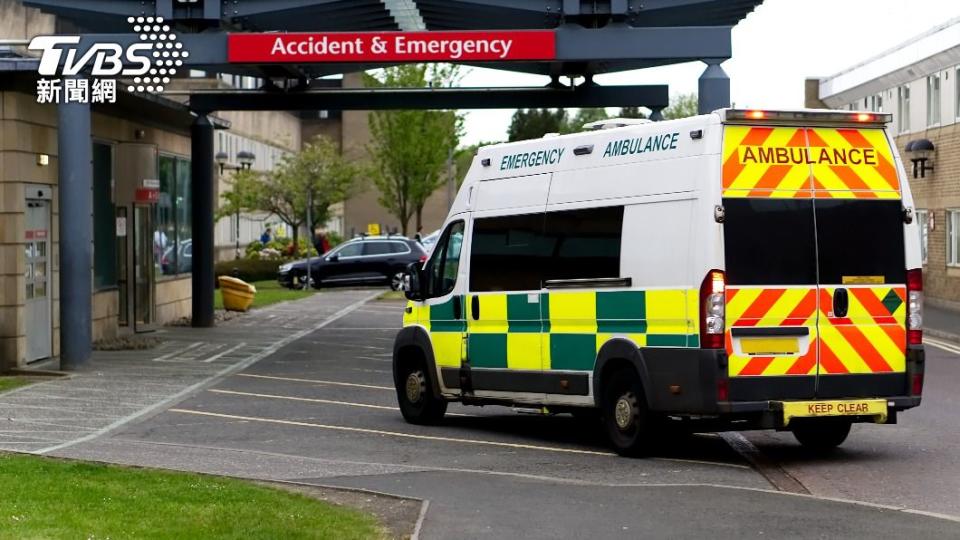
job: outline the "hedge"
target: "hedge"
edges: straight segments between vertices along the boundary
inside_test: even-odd
[[[236,277],[245,281],[250,282],[268,280],[276,280],[279,266],[283,261],[271,260],[262,260],[240,259],[238,260],[226,261],[220,262],[215,265],[215,272],[216,276],[226,275]]]

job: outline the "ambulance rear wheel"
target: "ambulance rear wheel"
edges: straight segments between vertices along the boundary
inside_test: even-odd
[[[818,453],[825,453],[833,450],[844,442],[848,436],[851,429],[851,421],[840,418],[802,418],[793,420],[792,432],[797,440],[803,447]]]
[[[419,361],[406,361],[400,367],[395,382],[399,405],[402,415],[409,424],[428,425],[439,423],[444,416],[447,408],[447,402],[435,397],[432,391],[430,376],[426,368],[425,362]]]
[[[613,448],[619,455],[633,457],[648,454],[652,446],[651,422],[641,381],[633,370],[624,368],[606,375],[602,393],[602,420],[605,430]]]

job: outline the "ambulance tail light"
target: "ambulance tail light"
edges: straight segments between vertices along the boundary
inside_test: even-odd
[[[724,401],[729,401],[729,384],[728,379],[724,377],[717,378],[717,401],[723,402]]]
[[[723,271],[713,269],[707,273],[702,283],[700,291],[700,338],[701,348],[708,349],[722,349],[724,345],[725,317],[725,276]]]
[[[913,269],[907,271],[907,343],[910,345],[918,345],[922,344],[923,305],[923,294],[922,269]]]

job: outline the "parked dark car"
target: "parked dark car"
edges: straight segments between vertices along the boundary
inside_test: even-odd
[[[407,266],[414,262],[424,262],[427,257],[425,250],[418,242],[401,236],[367,236],[348,241],[326,253],[310,260],[313,287],[347,284],[367,284],[388,283],[394,291],[400,289]],[[307,260],[304,259],[282,265],[279,269],[278,280],[281,285],[290,288],[301,288],[306,286]]]

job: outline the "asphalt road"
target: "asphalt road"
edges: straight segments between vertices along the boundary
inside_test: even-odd
[[[694,435],[674,441],[653,458],[633,460],[611,455],[596,427],[563,415],[551,417],[520,414],[505,408],[451,406],[443,426],[423,427],[405,424],[397,410],[390,370],[392,342],[400,321],[400,303],[373,302],[280,349],[243,372],[225,379],[168,410],[107,437],[70,448],[61,455],[260,478],[294,480],[321,485],[363,488],[428,499],[431,505],[422,531],[425,538],[525,537],[530,538],[618,537],[807,538],[960,537],[960,522],[884,508],[775,492],[769,482],[715,434]],[[960,357],[934,352],[930,357],[927,402],[919,411],[902,416],[900,426],[857,428],[848,450],[829,460],[801,456],[791,439],[775,435],[749,435],[765,455],[775,457],[814,494],[960,515],[960,460],[956,457],[957,425],[957,402],[949,393],[959,380]],[[950,502],[941,501],[951,488]]]
[[[835,454],[827,458],[814,459],[804,455],[789,433],[757,432],[746,435],[763,454],[777,462],[814,494],[844,499],[858,500],[960,516],[960,387],[960,354],[934,346],[926,345],[926,363],[924,397],[921,406],[901,414],[895,426],[861,424],[854,425],[850,437]]]

